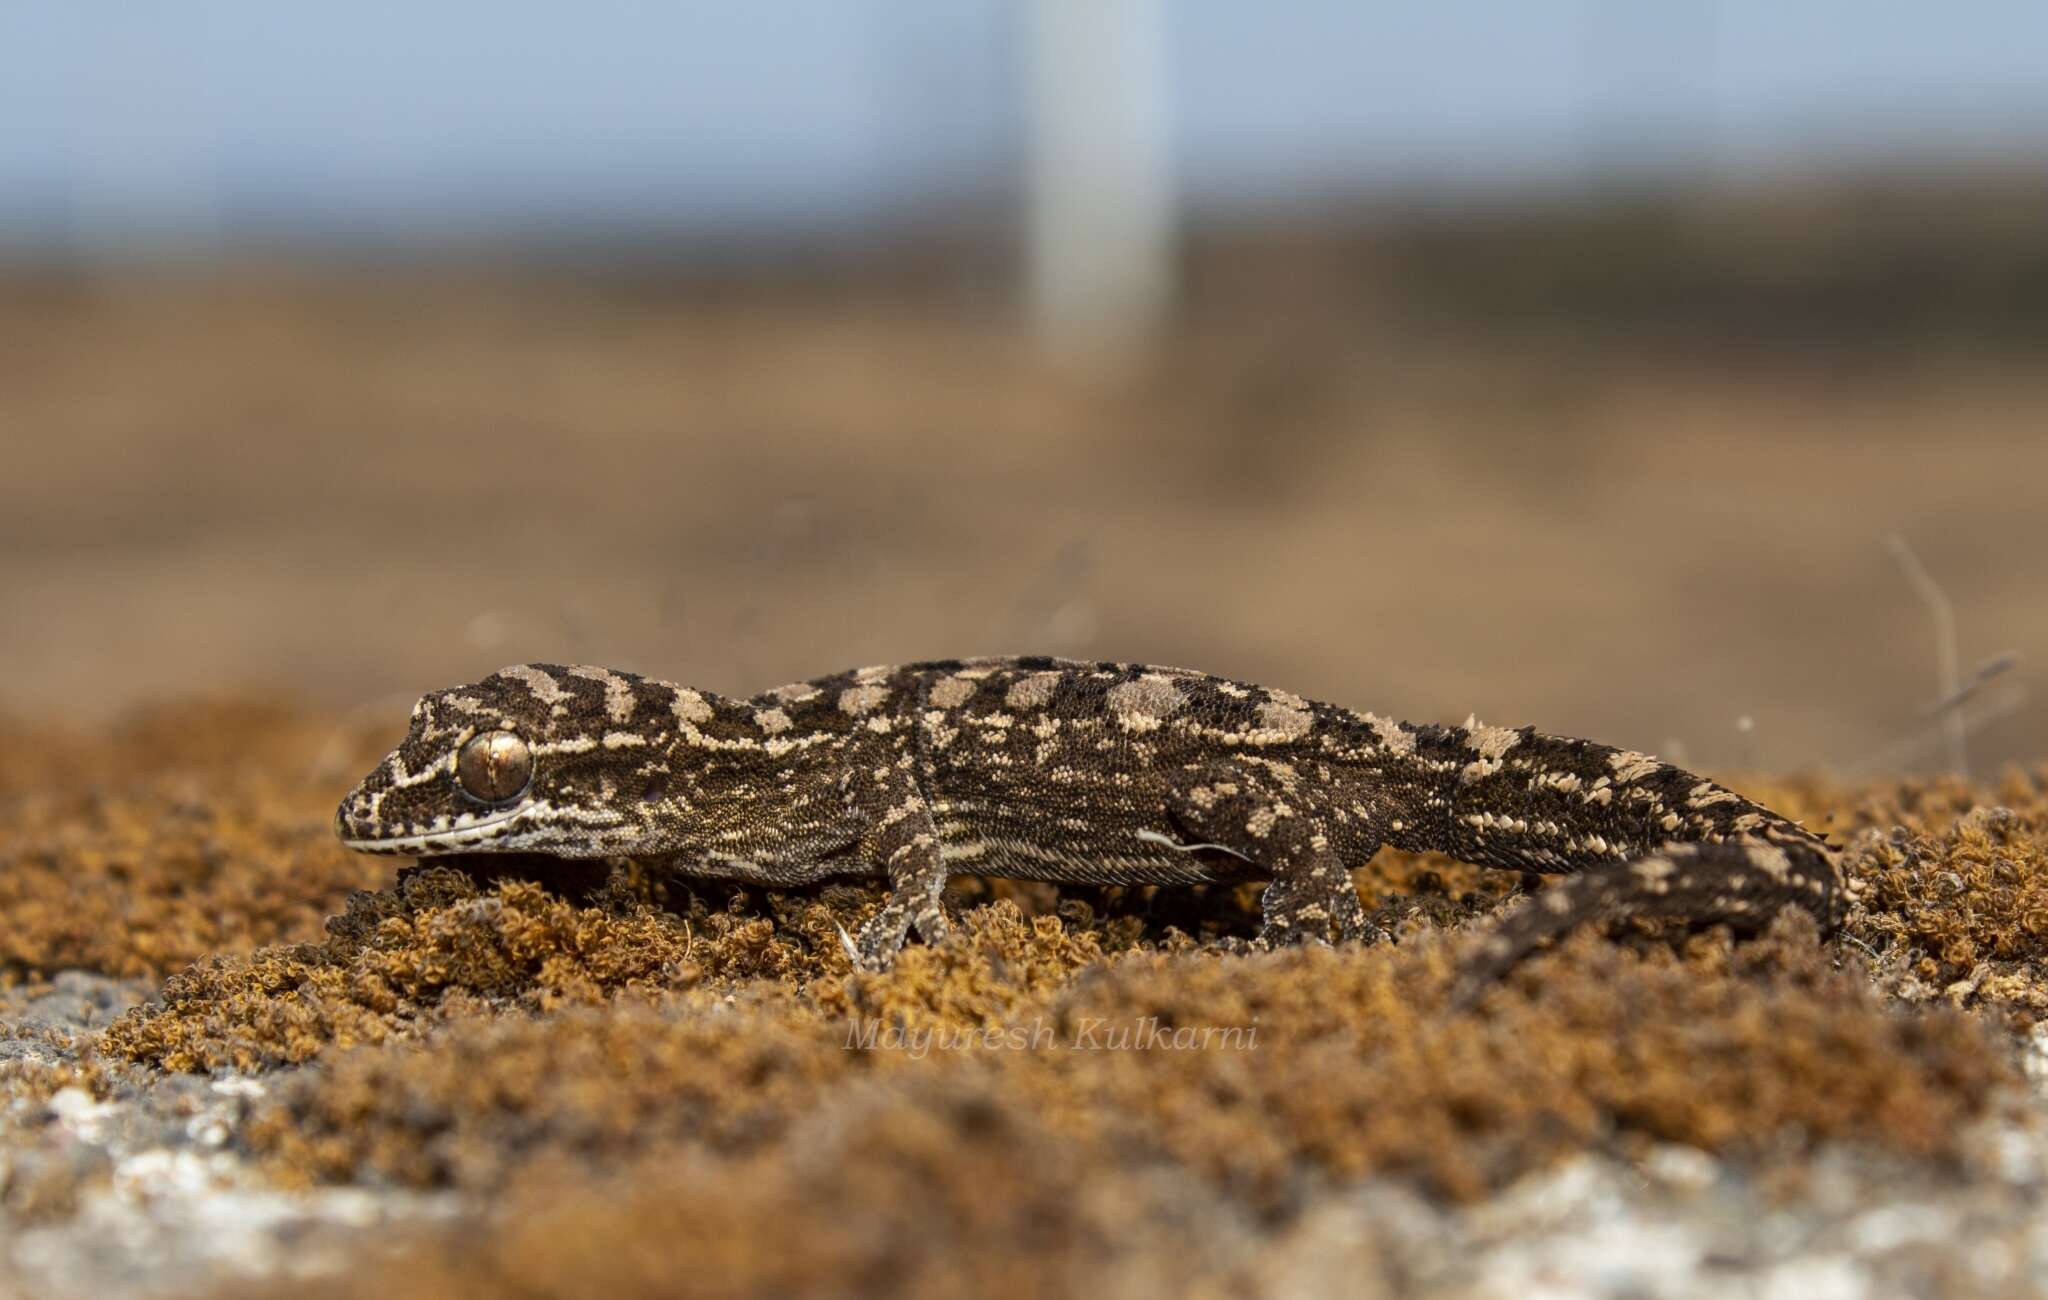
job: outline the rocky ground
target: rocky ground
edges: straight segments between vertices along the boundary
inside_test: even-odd
[[[2048,770],[2014,770],[1997,784],[1737,781],[1848,845],[1859,898],[1845,935],[1823,946],[1800,920],[1749,943],[1633,926],[1582,937],[1532,963],[1472,1015],[1444,1007],[1446,974],[1473,923],[1505,904],[1517,884],[1438,859],[1387,854],[1358,880],[1397,942],[1366,950],[1239,954],[1222,942],[1254,922],[1248,893],[1159,895],[963,882],[956,892],[967,941],[942,951],[914,948],[887,977],[849,972],[835,938],[877,903],[865,888],[750,897],[622,874],[574,878],[514,861],[467,873],[348,856],[327,831],[331,798],[386,740],[348,720],[250,700],[154,710],[91,734],[12,726],[0,735],[0,1254],[0,1290],[38,1296],[262,1294],[285,1278],[312,1296],[1019,1293],[1086,1287],[1121,1294],[2009,1295],[2048,1291],[2048,966]]]

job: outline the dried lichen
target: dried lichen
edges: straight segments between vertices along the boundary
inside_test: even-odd
[[[1447,946],[1422,937],[1400,948],[1220,957],[1193,952],[1133,951],[1103,965],[1054,918],[1026,926],[1012,907],[971,914],[970,941],[909,960],[887,976],[840,979],[734,1003],[700,993],[554,1017],[448,1023],[424,1052],[401,1046],[345,1053],[295,1085],[250,1136],[294,1177],[376,1176],[491,1191],[538,1153],[607,1163],[664,1142],[728,1153],[774,1146],[830,1092],[877,1075],[999,1091],[1070,1138],[1199,1174],[1221,1194],[1265,1211],[1283,1208],[1314,1182],[1400,1174],[1448,1196],[1475,1196],[1560,1156],[1598,1143],[1667,1141],[1733,1154],[1783,1153],[1829,1137],[1872,1141],[1925,1157],[1953,1157],[1959,1129],[2011,1075],[2005,1054],[1964,1016],[1886,1008],[1856,970],[1835,971],[1804,921],[1786,918],[1770,938],[1742,946],[1701,938],[1680,959],[1660,944],[1615,945],[1588,935],[1533,964],[1478,1017],[1446,1014]]]
[[[176,746],[203,724],[73,757],[55,788],[11,788],[7,798],[98,809],[72,839],[46,814],[28,887],[48,895],[62,879],[91,907],[137,898],[141,924],[109,927],[79,959],[110,971],[142,969],[206,935],[171,906],[193,888],[192,857],[213,864],[196,882],[218,930],[251,949],[208,954],[102,1036],[102,1052],[174,1070],[249,1070],[316,1062],[251,1121],[244,1138],[283,1180],[381,1179],[515,1195],[544,1169],[595,1171],[653,1153],[704,1170],[722,1204],[797,1193],[780,1174],[806,1122],[851,1089],[908,1133],[923,1107],[992,1105],[1005,1121],[1090,1153],[1085,1182],[1162,1168],[1257,1216],[1284,1211],[1317,1185],[1391,1174],[1454,1197],[1477,1195],[1574,1151],[1671,1141],[1764,1160],[1828,1139],[1871,1142],[1926,1158],[1954,1157],[1959,1129],[2014,1076],[2009,1052],[1968,1016],[1912,1004],[1915,990],[1978,980],[1957,1001],[2028,1007],[2041,971],[2039,885],[2044,803],[2038,778],[2016,776],[1997,792],[2012,814],[1971,813],[1973,792],[1946,781],[1843,789],[1809,781],[1750,788],[1845,842],[1860,901],[1842,943],[1823,947],[1797,917],[1755,943],[1631,924],[1578,938],[1523,969],[1474,1016],[1445,1010],[1445,973],[1464,939],[1448,932],[1486,911],[1514,880],[1433,858],[1387,853],[1360,880],[1394,942],[1359,951],[1233,952],[1257,917],[1254,891],[1061,890],[1014,882],[963,882],[958,943],[937,951],[913,945],[888,976],[852,976],[838,944],[876,905],[872,889],[840,886],[807,897],[692,890],[624,872],[605,879],[509,860],[407,870],[386,890],[353,893],[318,940],[271,900],[303,897],[307,864],[328,861],[327,826],[303,813],[304,785],[261,774],[304,765],[315,727],[281,716],[234,721],[244,735],[191,761],[236,796],[207,804],[204,855],[186,848],[146,781],[89,781],[82,773],[184,768]],[[1257,1027],[1257,1047],[1178,1050],[1158,1028]],[[108,852],[105,827],[152,824],[174,828]],[[896,1032],[895,1048],[847,1050],[867,1025]],[[1103,1043],[1125,1036],[1155,1050],[1076,1049],[1085,1026]],[[13,951],[63,951],[33,922]],[[1054,1047],[1000,1037],[1050,1026]]]
[[[343,851],[331,835],[322,766],[351,766],[377,743],[354,728],[262,703],[162,708],[138,715],[101,738],[0,724],[0,913],[0,981],[33,978],[72,968],[119,976],[161,976],[201,957],[314,935],[351,889],[380,883],[390,868]]]
[[[2048,823],[2039,805],[2022,814],[2004,806],[1975,809],[1937,832],[1902,829],[1872,842],[1859,864],[1863,898],[1853,927],[1880,952],[1900,994],[1911,999],[1943,994],[1956,1001],[1977,1000],[2013,1011],[2022,1024],[2048,1009],[2048,860]]]
[[[1248,1252],[1225,1245],[1285,1219],[1319,1189],[1372,1173],[1406,1176],[1452,1194],[1491,1188],[1566,1151],[1674,1140],[1766,1161],[1794,1158],[1821,1138],[1863,1139],[1937,1157],[1950,1152],[1960,1123],[2004,1075],[2003,1059],[1963,1015],[1882,1008],[1860,979],[1819,957],[1806,923],[1789,919],[1767,940],[1740,948],[1704,938],[1682,955],[1583,938],[1540,960],[1477,1019],[1440,1015],[1448,953],[1426,942],[1407,951],[1303,951],[1248,958],[1133,952],[1009,1009],[1048,1017],[1066,1046],[855,1052],[794,995],[721,1013],[707,1004],[450,1027],[431,1054],[351,1053],[296,1089],[263,1129],[272,1158],[365,1176],[448,1182],[490,1195],[490,1217],[415,1241],[311,1289],[313,1296],[606,1294],[1040,1294],[1081,1289],[1235,1293]],[[1077,1050],[1070,1041],[1085,1021],[1104,1043],[1143,1025],[1189,1026],[1257,1020],[1257,1046]],[[1048,958],[1066,938],[1036,925],[1025,940]],[[868,990],[899,1006],[917,1002],[914,990]],[[941,971],[882,979],[930,985]],[[948,956],[981,965],[971,946]]]
[[[836,916],[822,904],[778,897],[776,920],[710,907],[692,894],[681,914],[657,906],[647,882],[627,878],[606,886],[587,903],[573,902],[529,879],[482,881],[453,868],[435,866],[405,871],[392,891],[353,893],[323,942],[261,949],[252,954],[209,957],[166,981],[159,1000],[114,1024],[103,1038],[107,1051],[174,1070],[250,1070],[305,1062],[331,1049],[416,1036],[437,1023],[510,1011],[541,1012],[702,983],[806,977],[824,963],[844,965],[832,936]]]

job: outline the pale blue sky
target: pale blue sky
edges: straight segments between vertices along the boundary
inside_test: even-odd
[[[280,6],[255,0],[188,0],[173,7],[97,0],[23,0],[0,11],[0,240],[206,237],[222,230],[396,241],[475,233],[651,225],[675,229],[856,226],[940,198],[989,193],[1015,179],[1021,137],[1018,6],[999,0],[613,0]],[[1635,165],[1734,173],[1763,162],[2038,154],[2048,143],[2048,3],[1996,0],[1940,6],[1863,0],[1528,0],[1510,5],[1469,0],[1167,0],[1169,108],[1178,185],[1191,203],[1214,208],[1298,204],[1321,195],[1570,183]]]

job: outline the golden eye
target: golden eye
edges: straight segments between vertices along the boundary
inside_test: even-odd
[[[495,803],[513,799],[525,790],[532,776],[532,757],[527,743],[514,733],[500,730],[482,733],[469,740],[460,752],[457,764],[457,780],[464,792],[482,802]]]

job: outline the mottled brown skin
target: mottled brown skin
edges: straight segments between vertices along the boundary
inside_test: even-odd
[[[939,893],[952,872],[1092,884],[1177,884],[1266,878],[1261,943],[1368,939],[1370,928],[1349,874],[1385,844],[1513,870],[1574,874],[1499,925],[1464,971],[1464,994],[1480,990],[1541,943],[1602,915],[1668,916],[1759,929],[1784,905],[1802,906],[1832,931],[1843,907],[1837,860],[1821,839],[1724,788],[1638,753],[1522,728],[1414,726],[1182,669],[1035,658],[998,658],[860,669],[733,700],[604,668],[524,665],[421,699],[404,742],[341,803],[336,830],[352,849],[423,856],[496,851],[639,860],[681,874],[793,887],[840,875],[887,878],[891,896],[850,947],[861,964],[885,968],[913,928],[928,943],[948,935]]]

